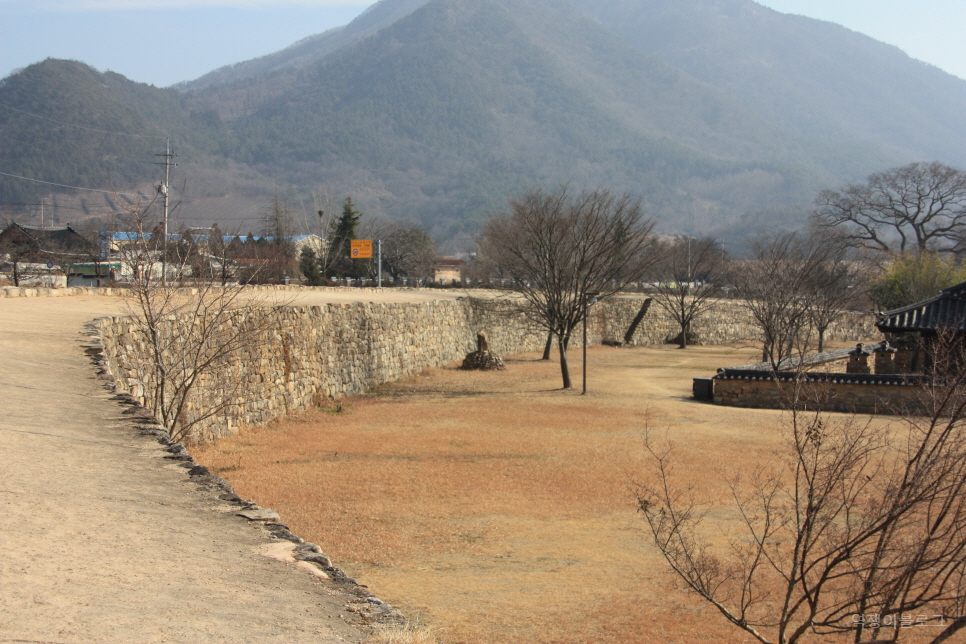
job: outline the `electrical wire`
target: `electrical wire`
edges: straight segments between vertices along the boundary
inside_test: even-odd
[[[139,135],[105,130],[83,126],[66,123],[25,111],[0,102],[0,106],[32,117],[47,121],[66,127],[71,127],[88,131],[120,136],[124,136],[133,138],[148,139],[160,139],[158,140],[170,139],[169,135],[162,136],[156,135]]]
[[[44,207],[51,210],[64,210],[82,212],[88,212],[90,208],[63,205],[55,203],[26,203],[4,202],[0,202],[0,207],[15,207],[19,208],[38,207]]]
[[[145,198],[147,196],[133,193],[126,193],[114,191],[93,189],[49,182],[25,177],[4,172],[0,172],[0,176],[4,176],[53,186],[98,193],[113,194],[124,196],[129,196]]]

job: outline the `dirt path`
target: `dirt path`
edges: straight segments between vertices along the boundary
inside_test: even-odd
[[[84,323],[96,317],[124,313],[120,299],[84,296],[64,298],[0,298],[0,642],[41,642],[47,644],[154,642],[359,642],[364,633],[342,620],[347,596],[292,565],[262,556],[261,551],[270,539],[266,531],[234,515],[233,508],[190,482],[185,469],[162,458],[166,453],[158,443],[134,430],[132,421],[98,381],[80,345]],[[326,301],[434,299],[435,294],[313,294],[295,302],[315,305]]]

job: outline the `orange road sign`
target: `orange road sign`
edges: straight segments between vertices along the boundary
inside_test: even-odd
[[[350,256],[354,259],[369,259],[373,257],[373,247],[372,240],[351,240],[350,245]]]

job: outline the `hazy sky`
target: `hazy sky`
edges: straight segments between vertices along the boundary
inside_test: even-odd
[[[192,79],[221,66],[277,51],[300,39],[345,24],[371,4],[373,0],[0,0],[0,79],[17,69],[50,57],[80,60],[102,71],[113,70],[132,79],[161,86]],[[966,40],[962,33],[966,20],[966,0],[760,0],[761,4],[786,13],[794,13],[831,21],[897,46],[910,55],[966,79]]]

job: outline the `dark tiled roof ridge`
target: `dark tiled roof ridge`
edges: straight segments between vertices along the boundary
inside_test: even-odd
[[[938,295],[911,305],[883,313],[875,326],[883,331],[933,331],[941,329],[966,329],[966,281],[943,290]]]
[[[803,358],[799,357],[787,358],[778,365],[779,371],[798,368],[802,366],[812,366],[848,358],[851,352],[855,350],[854,346],[815,354],[808,355]],[[730,367],[726,369],[749,371],[772,371],[772,365],[769,361]],[[883,344],[880,342],[857,343],[870,350]]]
[[[49,226],[34,226],[13,222],[13,225],[23,230],[27,231],[54,232],[62,232],[70,230],[76,232],[69,224],[62,226],[55,227]]]
[[[793,382],[799,381],[812,382],[822,382],[832,384],[866,384],[900,386],[917,386],[932,380],[927,376],[912,374],[863,374],[785,371],[755,371],[740,369],[721,369],[714,379],[719,380],[764,381]]]
[[[906,312],[922,308],[939,300],[945,299],[944,295],[945,291],[943,291],[938,294],[928,299],[893,310],[884,312],[880,314],[880,321]]]

